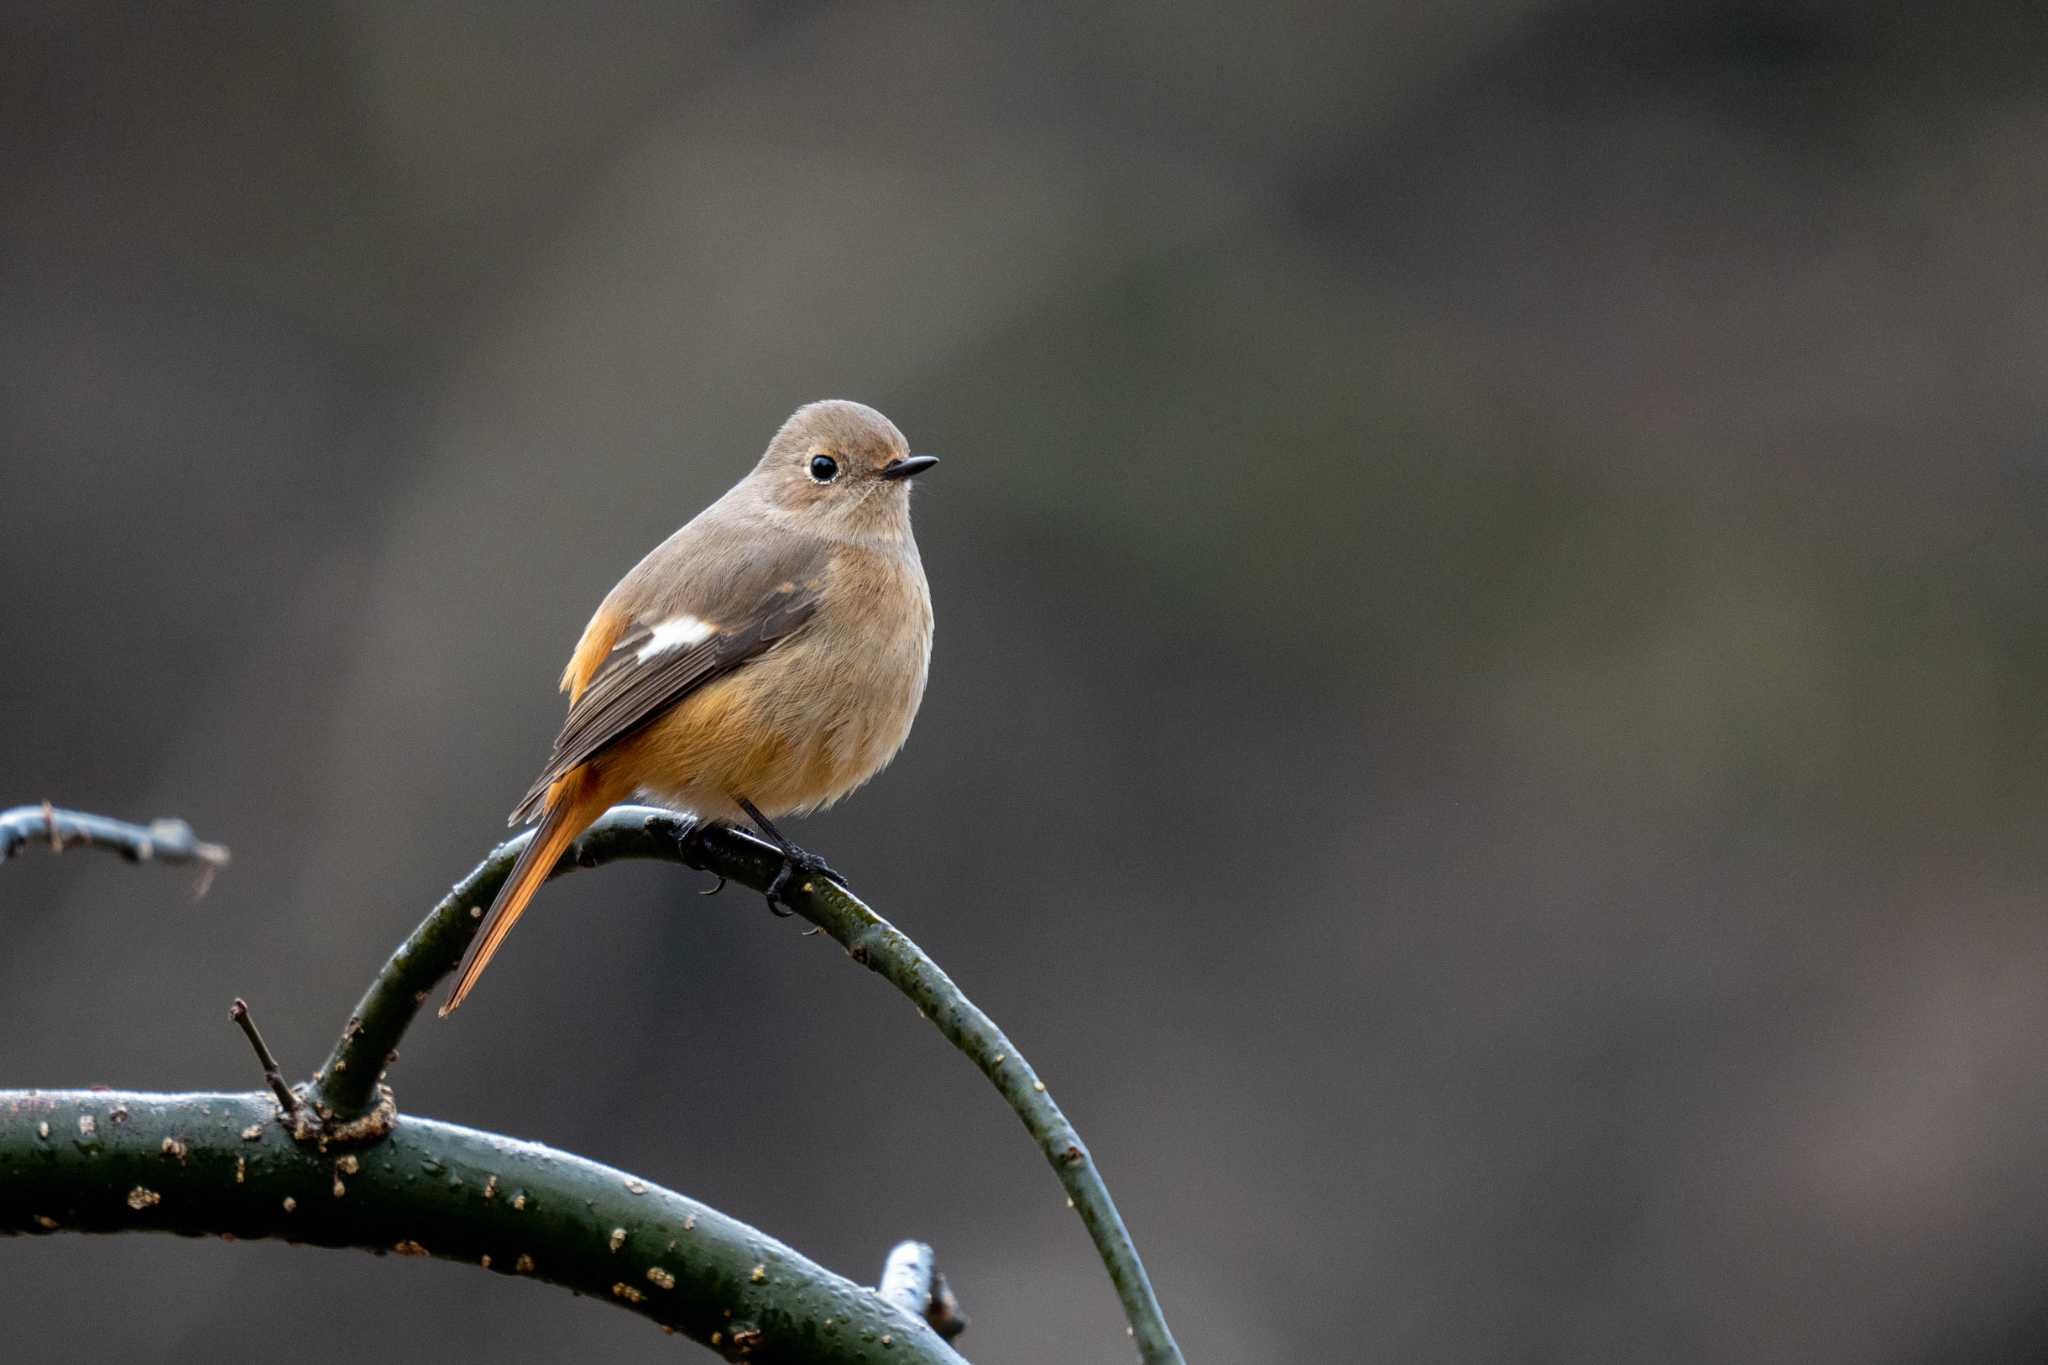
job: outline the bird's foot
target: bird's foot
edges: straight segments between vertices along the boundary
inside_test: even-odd
[[[715,885],[698,893],[701,897],[715,895],[727,885],[727,878],[710,867],[704,837],[709,822],[694,818],[687,829],[678,839],[678,849],[685,864],[697,870],[709,872],[717,879]]]
[[[765,838],[774,844],[782,854],[783,864],[764,893],[770,910],[776,917],[788,917],[796,912],[788,903],[786,893],[799,874],[807,878],[820,877],[850,890],[846,879],[827,865],[818,855],[807,852],[787,839],[760,810],[744,797],[735,795],[735,802],[755,824]],[[803,889],[810,889],[807,881]]]
[[[785,845],[783,850],[784,862],[766,890],[765,895],[770,911],[778,917],[788,917],[796,913],[785,898],[789,888],[801,878],[821,878],[832,882],[844,889],[850,889],[845,878],[827,864],[823,858],[793,845]],[[809,890],[807,882],[801,888]]]

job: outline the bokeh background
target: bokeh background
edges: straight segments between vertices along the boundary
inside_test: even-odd
[[[0,798],[188,818],[236,861],[197,905],[185,877],[89,856],[22,858],[0,875],[0,1083],[223,1087],[257,1080],[224,1006],[246,994],[288,1067],[310,1069],[382,955],[494,839],[559,721],[554,674],[595,600],[636,557],[741,474],[789,408],[820,395],[873,401],[946,465],[918,487],[918,527],[940,619],[932,688],[910,747],[860,798],[795,830],[929,948],[1040,1064],[1105,1167],[1191,1360],[2037,1361],[2048,1353],[2048,780],[2048,17],[2037,3],[1281,4],[1233,15],[1178,6],[152,5],[77,2],[0,18]],[[640,865],[552,886],[462,1015],[415,1029],[395,1078],[404,1107],[552,1142],[683,1188],[866,1280],[897,1236],[930,1238],[975,1318],[964,1348],[981,1362],[1126,1359],[1118,1307],[1054,1181],[998,1098],[898,997],[743,894],[699,901],[693,874]],[[21,1360],[358,1360],[666,1359],[695,1352],[625,1313],[460,1266],[131,1237],[0,1243],[0,1321]]]

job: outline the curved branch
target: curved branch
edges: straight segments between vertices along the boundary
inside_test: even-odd
[[[227,847],[198,840],[190,826],[180,819],[162,818],[145,827],[93,814],[56,808],[46,801],[39,805],[24,805],[0,813],[0,861],[6,861],[26,846],[43,844],[55,852],[81,846],[108,849],[135,863],[154,861],[169,864],[202,864],[208,881],[214,871],[230,861]]]
[[[915,943],[846,890],[822,878],[801,883],[788,898],[790,906],[845,947],[850,956],[897,987],[941,1033],[977,1065],[1017,1113],[1056,1173],[1086,1227],[1119,1295],[1142,1359],[1149,1365],[1179,1365],[1182,1361],[1139,1255],[1087,1150],[1041,1080],[1005,1035]],[[397,1044],[434,985],[457,965],[489,903],[530,834],[503,843],[454,888],[391,957],[347,1023],[341,1038],[307,1094],[321,1120],[345,1124],[376,1112],[380,1074],[395,1056]],[[552,876],[622,858],[657,858],[708,871],[761,892],[783,865],[778,849],[729,826],[700,826],[688,815],[648,807],[620,806],[600,818],[567,851]]]
[[[961,1365],[961,1359],[918,1314],[828,1271],[777,1241],[696,1201],[581,1157],[437,1121],[404,1116],[374,1148],[336,1152],[293,1140],[264,1094],[168,1094],[72,1091],[0,1091],[0,1235],[146,1230],[237,1239],[276,1238],[320,1246],[439,1257],[553,1283],[623,1307],[734,1358],[758,1362],[869,1361],[881,1346],[892,1361]]]

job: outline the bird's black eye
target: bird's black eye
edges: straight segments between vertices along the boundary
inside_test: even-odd
[[[839,472],[838,463],[831,456],[821,454],[812,457],[808,466],[810,476],[818,483],[828,483],[835,479]]]

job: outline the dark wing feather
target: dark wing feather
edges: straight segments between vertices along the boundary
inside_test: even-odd
[[[633,621],[597,669],[565,719],[549,761],[512,816],[513,823],[529,822],[541,813],[549,786],[608,746],[638,729],[686,696],[762,654],[803,626],[817,610],[821,596],[818,578],[787,581],[758,600],[738,621],[721,621],[714,633],[695,645],[670,649],[642,661],[638,654],[652,636],[655,622]]]

